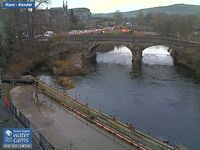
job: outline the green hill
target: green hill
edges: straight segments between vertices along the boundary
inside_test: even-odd
[[[180,4],[177,4],[173,5],[157,7],[150,8],[137,10],[133,11],[126,12],[122,12],[123,16],[126,17],[135,17],[138,13],[138,12],[142,10],[144,13],[145,14],[149,13],[150,12],[156,13],[159,12],[164,12],[168,14],[178,14],[185,15],[189,14],[190,15],[194,15],[199,17],[200,15],[200,5],[196,5]],[[104,18],[112,17],[114,13],[101,13],[97,14],[92,14],[94,18],[95,17],[106,17]]]

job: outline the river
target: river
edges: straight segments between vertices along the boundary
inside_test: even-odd
[[[76,88],[75,88],[66,92],[92,107],[99,109],[107,114],[112,115],[127,123],[130,122],[138,129],[159,139],[163,140],[167,140],[172,144],[182,144],[187,148],[193,150],[200,150],[200,85],[189,71],[181,67],[174,66],[173,60],[167,51],[167,48],[162,46],[154,46],[156,47],[151,47],[143,51],[143,60],[140,72],[133,70],[131,61],[132,57],[130,50],[125,47],[116,48],[112,51],[97,54],[97,63],[90,66],[90,73],[85,77],[72,77],[76,84]],[[42,75],[40,78],[47,81],[54,86],[65,89],[56,84],[50,76]]]

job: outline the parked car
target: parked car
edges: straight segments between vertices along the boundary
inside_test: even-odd
[[[29,38],[29,34],[27,32],[23,32],[21,35],[22,40],[23,39],[25,39]]]
[[[45,37],[50,37],[54,34],[53,31],[46,31],[44,34]]]

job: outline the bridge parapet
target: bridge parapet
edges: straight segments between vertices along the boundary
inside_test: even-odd
[[[137,35],[121,34],[117,35],[111,34],[92,34],[90,35],[72,35],[65,38],[57,43],[58,44],[65,43],[69,45],[74,45],[70,47],[77,47],[82,53],[83,57],[87,58],[91,58],[96,55],[96,47],[103,44],[110,44],[119,46],[120,45],[128,47],[131,51],[133,55],[133,62],[136,61],[138,62],[141,61],[142,55],[142,51],[146,48],[151,46],[160,45],[166,46],[173,50],[173,49],[177,49],[177,52],[180,48],[182,50],[190,48],[199,49],[200,49],[200,45],[191,42],[183,41],[179,40],[174,37],[170,37],[159,35]],[[54,42],[52,45],[56,45]]]
[[[161,45],[163,44],[182,47],[188,48],[186,47],[200,47],[200,46],[194,43],[186,41],[182,41],[177,39],[173,37],[168,37],[164,36],[154,35],[141,36],[137,35],[138,36],[130,35],[79,35],[81,36],[76,35],[74,36],[70,36],[70,41],[90,41],[94,41],[99,42],[97,41],[117,42],[128,42],[137,43],[138,40],[140,43],[141,44],[150,43],[154,45]]]

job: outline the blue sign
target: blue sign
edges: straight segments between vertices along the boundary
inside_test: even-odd
[[[3,141],[2,139],[3,143],[3,148],[11,148],[15,149],[32,148],[32,129],[18,128],[3,128]]]
[[[15,9],[28,8],[34,8],[35,6],[35,2],[3,2],[2,7],[5,8]]]

